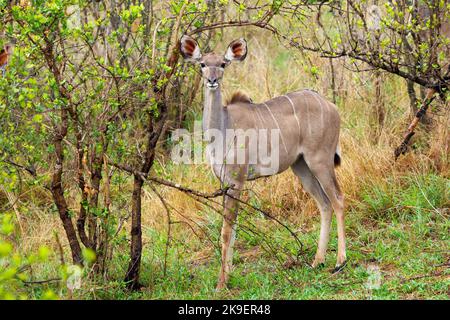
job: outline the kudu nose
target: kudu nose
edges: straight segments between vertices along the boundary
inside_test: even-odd
[[[207,87],[212,88],[217,88],[219,86],[218,81],[216,77],[212,78],[207,78]]]

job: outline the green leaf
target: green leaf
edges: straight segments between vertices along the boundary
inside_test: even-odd
[[[9,242],[4,241],[0,241],[0,257],[5,257],[9,255],[12,251],[13,247]]]
[[[34,121],[32,122],[41,123],[42,123],[43,119],[43,115],[41,114],[37,114],[35,115],[34,115],[32,120]]]
[[[43,293],[42,298],[44,300],[58,300],[58,296],[50,289],[47,290]]]
[[[82,254],[84,259],[87,264],[91,264],[95,262],[96,260],[96,255],[94,251],[92,249],[88,248],[84,248],[82,251]]]
[[[51,252],[49,248],[45,246],[41,246],[38,251],[38,255],[40,260],[43,261],[47,260]]]

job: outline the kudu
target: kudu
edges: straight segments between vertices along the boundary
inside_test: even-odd
[[[2,76],[4,76],[6,71],[6,66],[8,65],[9,61],[9,57],[10,57],[12,53],[12,49],[11,45],[5,45],[5,47],[1,50],[0,51],[0,69],[2,73]]]
[[[218,289],[224,288],[227,283],[232,265],[233,245],[235,238],[238,200],[245,181],[278,174],[291,167],[293,171],[301,180],[305,190],[315,199],[321,214],[321,228],[317,251],[312,266],[314,267],[324,263],[329,237],[333,208],[337,216],[338,244],[337,261],[335,271],[339,270],[345,265],[346,259],[344,213],[344,199],[335,176],[335,167],[340,161],[339,146],[340,119],[336,106],[312,90],[298,91],[274,98],[263,103],[252,103],[249,98],[241,94],[235,94],[227,106],[222,105],[221,88],[221,80],[225,69],[231,62],[244,60],[247,54],[247,43],[243,38],[231,42],[224,56],[210,52],[202,56],[198,43],[190,36],[183,36],[180,42],[180,50],[183,57],[189,61],[199,64],[205,84],[203,118],[203,130],[213,129],[224,133],[229,129],[244,131],[250,129],[278,130],[280,143],[278,158],[278,168],[272,172],[264,171],[262,163],[250,164],[246,162],[240,164],[223,161],[212,162],[212,169],[222,183],[232,187],[224,197],[224,216],[221,234],[222,246],[221,268],[217,285]],[[269,140],[269,149],[274,147]],[[250,150],[248,142],[244,147]]]

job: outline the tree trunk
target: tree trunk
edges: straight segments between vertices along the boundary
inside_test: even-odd
[[[338,103],[337,102],[337,94],[336,85],[335,74],[335,70],[333,60],[331,57],[329,60],[330,65],[331,79],[332,99],[334,104]]]
[[[383,104],[382,85],[382,74],[380,71],[376,71],[375,76],[376,77],[375,84],[375,96],[376,114],[376,118],[379,129],[380,131],[383,126],[385,117],[385,112]]]
[[[416,92],[414,87],[415,85],[413,81],[409,80],[407,80],[407,89],[410,102],[410,110],[411,118],[415,117],[419,109],[418,108],[418,101]],[[430,124],[430,120],[427,114],[423,114],[423,115],[420,119],[420,123],[425,124],[425,125]],[[421,86],[420,89],[420,99],[425,102],[426,96],[426,90],[425,88]]]
[[[98,201],[100,189],[100,185],[102,177],[102,161],[103,153],[99,156],[94,155],[92,161],[92,169],[91,179],[92,193],[90,199],[89,206],[90,210],[97,210],[99,205]],[[88,222],[89,238],[90,242],[93,246],[93,250],[96,250],[98,246],[97,218],[92,212],[91,212],[88,216]]]
[[[130,260],[128,268],[125,279],[127,283],[127,287],[132,290],[138,290],[141,286],[139,282],[139,274],[141,258],[142,248],[142,241],[141,218],[141,194],[143,183],[142,177],[134,176],[134,181],[132,197],[132,216],[131,237],[130,256]]]
[[[407,90],[410,102],[410,110],[411,118],[412,118],[416,115],[417,111],[417,98],[416,93],[414,87],[414,82],[410,80],[407,80]]]
[[[52,176],[51,189],[52,195],[57,208],[70,245],[74,265],[75,264],[83,264],[81,249],[79,241],[69,213],[68,206],[64,194],[64,189],[62,180],[64,156],[64,151],[62,142],[68,132],[70,105],[66,105],[61,110],[61,124],[57,129],[53,141],[55,149],[56,160]],[[54,53],[53,43],[46,39],[45,47],[42,51],[48,67],[51,72],[52,73],[57,84],[60,95],[70,102],[71,98],[70,94],[66,87],[63,84],[60,70],[56,64]]]
[[[375,79],[374,84],[375,88],[374,107],[372,111],[373,115],[374,129],[372,132],[372,139],[374,143],[377,143],[383,128],[385,117],[385,110],[383,105],[382,84],[382,79],[383,75],[382,75],[381,71],[377,70],[374,73]]]
[[[68,119],[67,110],[63,109],[61,111],[61,121],[62,123],[60,128],[54,139],[56,161],[52,178],[51,190],[54,201],[56,205],[68,239],[71,250],[73,261],[73,263],[82,265],[82,256],[81,249],[74,226],[70,217],[68,207],[64,194],[64,190],[62,181],[63,165],[64,156],[63,153],[62,139],[66,136],[67,132]]]
[[[431,123],[431,119],[429,115],[425,113],[424,113],[420,119],[420,123],[426,125],[430,125]],[[420,94],[422,102],[425,103],[425,100],[426,102],[428,91],[427,93],[427,88],[426,88],[422,86],[420,88]]]

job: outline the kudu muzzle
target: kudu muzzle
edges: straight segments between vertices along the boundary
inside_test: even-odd
[[[207,71],[205,76],[207,88],[217,88],[219,85],[219,81],[221,77],[220,70],[218,67],[209,67]]]

